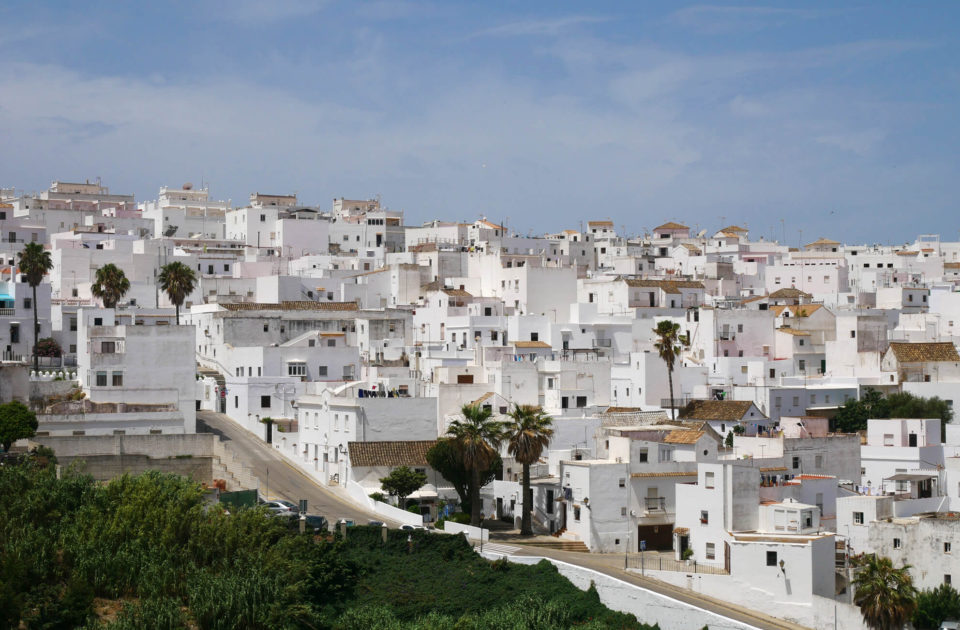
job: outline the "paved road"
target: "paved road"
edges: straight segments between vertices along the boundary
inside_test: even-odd
[[[226,415],[208,411],[199,411],[197,415],[197,431],[217,434],[239,460],[248,466],[260,481],[260,491],[270,499],[285,499],[296,503],[301,499],[308,499],[308,513],[324,515],[331,524],[342,518],[352,519],[359,524],[365,524],[370,520],[386,521],[390,527],[396,527],[400,524],[361,509],[351,502],[339,496],[332,490],[322,486],[291,464],[272,448],[235,423]]]
[[[512,555],[540,556],[554,559],[594,570],[635,585],[749,625],[765,630],[810,630],[804,626],[776,618],[758,611],[749,609],[647,577],[623,570],[623,556],[618,554],[600,554],[569,552],[545,548],[523,547],[516,551],[507,552]]]

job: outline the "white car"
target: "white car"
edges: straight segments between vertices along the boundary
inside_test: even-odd
[[[271,514],[278,516],[291,516],[299,514],[299,508],[290,502],[281,500],[274,501],[265,501],[262,505],[268,509]]]
[[[423,530],[427,529],[422,525],[402,524],[399,529],[402,530]]]

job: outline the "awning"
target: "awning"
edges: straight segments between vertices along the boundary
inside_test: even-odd
[[[677,527],[679,528],[675,528],[673,533],[680,535],[688,535],[689,533],[689,528],[683,527]]]
[[[884,478],[885,480],[900,481],[920,481],[938,477],[939,476],[937,472],[918,472],[914,473],[899,473],[889,477]]]

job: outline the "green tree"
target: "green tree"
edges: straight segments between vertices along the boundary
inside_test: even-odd
[[[460,504],[466,515],[471,513],[471,499],[473,491],[473,474],[464,464],[462,454],[455,441],[451,438],[440,438],[435,445],[427,451],[426,458],[431,467],[453,486],[460,500]],[[494,479],[503,466],[501,457],[497,454],[485,471],[481,471],[479,487],[483,487]]]
[[[406,497],[420,489],[427,482],[427,477],[424,473],[413,470],[406,466],[399,466],[391,471],[389,475],[379,480],[383,490],[394,496],[398,496],[398,505],[403,508]]]
[[[941,422],[941,437],[945,432],[945,425],[952,420],[953,414],[949,404],[938,397],[928,398],[919,397],[907,392],[896,392],[884,397],[883,393],[868,387],[859,400],[848,400],[838,411],[834,418],[838,430],[849,433],[865,430],[869,419],[884,418],[939,418]]]
[[[160,269],[159,281],[162,289],[167,295],[176,308],[176,322],[179,326],[180,308],[186,297],[192,293],[195,287],[196,275],[191,268],[180,262],[171,262]]]
[[[454,440],[460,451],[464,465],[471,472],[472,482],[470,502],[471,508],[471,525],[479,526],[481,518],[480,481],[482,471],[487,470],[496,456],[503,437],[503,428],[502,423],[492,420],[490,409],[474,405],[464,405],[461,409],[464,419],[453,421],[448,429],[448,433]]]
[[[950,584],[943,584],[936,588],[921,591],[917,596],[917,608],[912,618],[912,623],[917,630],[939,630],[943,621],[960,619],[960,594]]]
[[[130,282],[126,277],[124,271],[112,263],[108,263],[96,270],[95,281],[91,288],[93,296],[101,299],[105,308],[114,308],[130,288]]]
[[[654,329],[657,339],[654,344],[661,358],[667,366],[672,420],[676,418],[676,411],[674,403],[673,383],[672,376],[677,358],[682,351],[679,341],[680,324],[667,320],[661,320]]]
[[[13,442],[22,439],[33,437],[38,426],[36,415],[26,406],[20,402],[15,400],[10,402],[0,405],[0,443],[3,447],[4,452],[8,452]]]
[[[727,448],[732,448],[734,444],[734,433],[731,429],[727,434],[724,441],[724,446]]]
[[[510,421],[505,424],[505,435],[508,445],[508,451],[522,467],[523,508],[521,522],[521,535],[532,535],[531,513],[533,509],[533,498],[530,483],[530,466],[538,461],[543,451],[547,447],[554,432],[552,428],[552,418],[537,406],[515,404],[509,415]]]
[[[917,608],[916,593],[909,571],[909,564],[897,570],[890,559],[872,554],[865,557],[853,583],[855,587],[854,603],[860,608],[862,617],[867,626],[875,630],[901,630]]]
[[[37,289],[46,274],[53,268],[53,264],[50,252],[45,250],[41,244],[34,242],[27,244],[19,254],[19,267],[21,275],[25,278],[32,290],[32,307],[34,323],[34,333],[33,362],[35,371],[39,369],[39,356],[37,352],[37,346],[39,331],[39,308],[37,302]]]

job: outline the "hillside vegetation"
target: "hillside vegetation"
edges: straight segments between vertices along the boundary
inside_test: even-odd
[[[420,532],[391,531],[385,545],[377,528],[351,527],[345,540],[300,535],[258,508],[229,514],[205,502],[202,488],[186,479],[157,473],[120,477],[105,485],[70,471],[57,480],[54,470],[32,457],[21,463],[0,468],[0,627],[107,629],[111,630],[196,628],[201,630],[311,628],[373,630],[407,628],[470,630],[484,628],[540,628],[647,629],[633,617],[605,609],[594,590],[581,592],[546,562],[531,567],[486,561],[475,554],[461,537]]]

